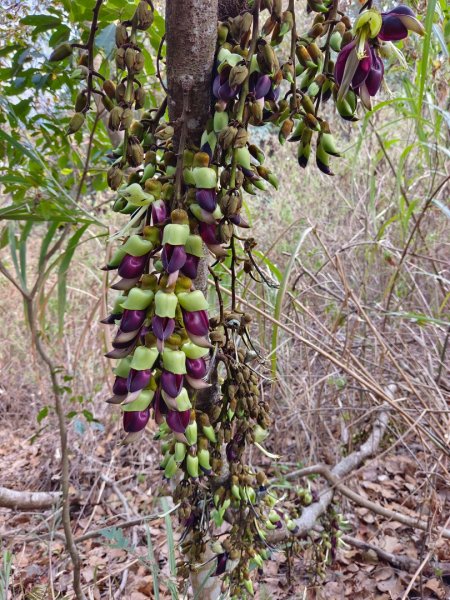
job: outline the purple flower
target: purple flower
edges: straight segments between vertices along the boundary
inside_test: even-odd
[[[154,225],[157,225],[163,223],[167,220],[169,216],[169,212],[167,204],[162,200],[157,200],[152,203],[151,207],[152,219]]]
[[[176,398],[181,392],[183,388],[184,379],[184,375],[175,374],[166,370],[162,370],[161,377],[160,381],[162,390],[169,396],[172,398]]]
[[[240,88],[238,86],[234,87],[231,87],[228,80],[229,76],[230,69],[224,68],[221,73],[216,76],[213,82],[213,93],[215,97],[222,101],[227,102],[232,99],[236,97],[238,93]]]
[[[335,77],[336,81],[341,87],[346,89],[341,93],[344,97],[349,87],[356,89],[365,81],[372,67],[372,56],[370,52],[369,44],[366,42],[364,46],[365,52],[365,56],[361,58],[358,57],[357,50],[357,41],[354,40],[342,48],[337,58],[335,68]]]
[[[255,99],[258,100],[263,98],[268,95],[272,87],[272,82],[270,78],[267,74],[260,74],[255,72],[251,75],[249,83],[249,89],[250,93],[254,94]]]
[[[165,317],[154,316],[152,320],[152,331],[156,338],[161,341],[164,341],[172,335],[174,331],[175,327],[175,320],[171,318]]]
[[[118,376],[116,376],[113,386],[112,390],[114,395],[119,396],[123,396],[125,397],[128,393],[127,382],[127,378]]]
[[[387,12],[382,14],[382,24],[381,29],[378,35],[378,39],[385,41],[397,41],[407,38],[409,30],[424,35],[424,29],[422,25],[417,19],[413,11],[409,6],[400,5]]]
[[[196,199],[201,208],[211,213],[216,209],[217,204],[217,200],[216,193],[215,189],[198,189],[196,192]]]
[[[181,270],[184,275],[194,280],[197,276],[198,267],[200,258],[194,255],[187,253],[186,256],[186,261]]]
[[[145,427],[149,421],[150,413],[149,409],[145,409],[147,410],[137,412],[131,411],[124,412],[123,417],[123,424],[124,430],[128,433],[136,433],[142,431]]]
[[[189,423],[191,410],[181,411],[177,411],[169,410],[166,417],[167,423],[171,429],[173,431],[177,433],[184,433]]]
[[[148,255],[145,255],[137,257],[127,254],[122,260],[118,269],[118,273],[122,278],[127,279],[132,279],[139,278],[144,272],[148,259]]]
[[[128,393],[134,393],[143,389],[148,385],[151,379],[152,374],[152,370],[148,369],[144,370],[140,370],[130,369],[127,380]]]
[[[195,379],[201,379],[206,376],[207,371],[207,367],[206,362],[204,358],[200,358],[194,359],[186,358],[186,367],[187,375]]]
[[[170,244],[165,244],[163,250],[161,254],[161,258],[163,265],[164,269],[170,274],[178,271],[184,266],[186,259],[186,252],[184,246],[173,246]]]
[[[202,310],[194,311],[190,312],[182,309],[183,319],[185,328],[188,334],[192,334],[195,336],[204,336],[208,334],[209,330],[209,323],[208,314],[206,310]]]
[[[142,325],[145,319],[146,314],[146,310],[131,310],[125,309],[123,313],[122,318],[120,324],[120,329],[125,332],[130,332],[138,330]]]

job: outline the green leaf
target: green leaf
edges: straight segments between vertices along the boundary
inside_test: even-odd
[[[48,416],[49,411],[49,407],[48,406],[44,406],[38,413],[37,418],[37,422],[40,423],[41,423],[44,418]]]

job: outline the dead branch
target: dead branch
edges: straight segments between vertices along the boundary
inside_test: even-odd
[[[0,507],[16,510],[35,510],[51,508],[60,500],[61,494],[58,492],[40,492],[18,491],[9,489],[4,487],[0,487]]]
[[[420,565],[419,560],[403,555],[394,554],[390,553],[375,545],[347,535],[343,535],[342,538],[344,542],[354,547],[364,551],[372,551],[382,560],[388,563],[395,568],[411,572],[415,572]],[[427,572],[434,574],[438,569],[442,574],[444,576],[450,576],[450,563],[432,562],[427,565]]]

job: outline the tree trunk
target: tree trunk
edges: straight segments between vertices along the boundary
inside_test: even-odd
[[[201,136],[211,111],[211,80],[216,46],[218,14],[218,0],[182,0],[167,0],[166,11],[167,77],[169,118],[175,127],[175,144],[179,144],[182,122],[186,122],[186,140],[188,144],[199,145]],[[198,593],[202,600],[217,600],[220,596],[221,579],[208,577],[212,564],[206,561],[214,556],[209,549],[203,558],[207,565],[192,573],[191,580],[194,595]],[[199,266],[199,273],[194,285],[206,293],[208,271],[207,264],[208,258],[204,257]]]

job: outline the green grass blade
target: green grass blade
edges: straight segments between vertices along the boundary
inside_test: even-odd
[[[171,576],[176,580],[176,562],[175,545],[172,522],[170,514],[165,514],[164,518],[166,530],[166,536],[168,548],[168,556],[169,568]],[[176,585],[173,580],[168,580],[166,584],[171,594],[173,600],[178,600],[179,597]],[[166,498],[162,498],[161,503],[163,511],[167,513],[170,509],[168,502]]]
[[[420,62],[419,77],[419,90],[417,102],[418,110],[418,119],[420,119],[423,103],[426,83],[429,78],[428,67],[430,54],[431,38],[433,31],[433,25],[436,6],[436,0],[430,0],[427,4],[427,10],[424,27],[425,27],[425,34],[422,46],[422,57]]]
[[[155,559],[153,544],[149,527],[146,524],[146,534],[148,557],[152,574],[154,595],[154,600],[159,600],[159,567]]]

